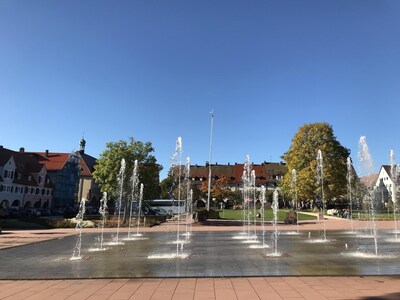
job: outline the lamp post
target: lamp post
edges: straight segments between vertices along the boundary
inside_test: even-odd
[[[213,129],[214,111],[213,109],[210,113],[211,117],[210,136],[210,140],[209,159],[209,165],[208,184],[208,190],[207,207],[207,211],[211,210],[210,209],[210,204],[211,186],[211,169],[212,151],[212,145]]]

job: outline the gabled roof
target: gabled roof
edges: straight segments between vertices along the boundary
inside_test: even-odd
[[[4,148],[0,148],[0,166],[3,166],[8,162],[15,152],[11,150]]]
[[[40,162],[38,158],[28,153],[22,152],[18,152],[14,151],[4,148],[0,148],[0,161],[5,163],[13,156],[16,168],[16,175],[13,181],[15,183],[26,185],[34,186],[38,185],[33,175],[32,174],[40,172],[46,166]],[[28,180],[30,176],[30,180]],[[0,180],[3,181],[3,179]]]
[[[47,170],[50,171],[55,171],[63,169],[68,160],[70,156],[70,153],[48,153],[47,158],[45,152],[36,152],[34,153],[30,153],[34,156],[42,163],[45,165]]]
[[[46,157],[46,152],[36,152],[30,154],[35,156],[39,161],[45,165],[48,171],[57,171],[63,169],[65,165],[68,161],[71,153],[57,153],[49,152]],[[81,169],[80,176],[88,176],[88,177],[92,176],[96,162],[96,158],[82,152],[83,151],[78,151],[74,153],[74,154],[80,157],[80,163]]]
[[[81,167],[81,171],[80,175],[83,176],[92,176],[93,171],[94,173],[94,168],[96,164],[96,158],[93,157],[81,151],[80,150],[77,154],[79,153],[81,157],[80,161]]]
[[[365,185],[368,187],[373,187],[375,185],[377,178],[378,180],[379,174],[372,174],[360,178],[360,181]]]
[[[392,179],[391,168],[391,166],[389,165],[382,165],[382,167],[386,172],[391,179]]]
[[[15,152],[14,157],[17,172],[22,176],[18,179],[16,176],[13,181],[15,183],[34,186],[38,185],[35,179],[32,175],[32,173],[39,173],[45,166],[42,164],[35,158],[25,153]],[[30,180],[28,180],[30,175]]]

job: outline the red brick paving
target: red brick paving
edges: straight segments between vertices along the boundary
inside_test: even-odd
[[[373,299],[400,299],[400,277],[381,277],[373,276],[371,277],[278,277],[222,278],[196,278],[174,279],[138,279],[58,280],[0,281],[0,299],[84,299],[112,299],[116,300],[129,299],[138,299],[142,300],[149,299],[216,299],[220,300],[227,299],[266,299],[271,300],[292,299],[367,299],[372,296],[379,297]]]

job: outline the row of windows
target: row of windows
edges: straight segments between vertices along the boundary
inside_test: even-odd
[[[26,187],[16,187],[12,186],[0,185],[0,192],[4,191],[6,192],[13,193],[17,193],[34,194],[38,195],[40,194],[49,196],[51,192],[50,189],[42,189],[36,188],[30,187],[32,188]]]
[[[281,180],[283,179],[283,175],[272,175],[267,178],[273,180],[271,179]],[[198,176],[190,178],[193,181],[205,181],[208,179],[205,177],[196,177]],[[266,180],[266,178],[261,176],[260,177],[256,177],[256,180]],[[217,180],[220,178],[217,176],[212,176],[212,180]],[[232,176],[228,178],[233,181],[237,178],[234,177]],[[182,179],[184,179],[183,177]]]
[[[14,179],[16,177],[18,178],[16,179],[21,179],[21,174],[13,171],[4,170],[4,176],[2,177],[7,178]],[[38,176],[38,182],[39,184],[42,183],[43,178],[41,177],[43,176]],[[28,177],[28,181],[30,181],[32,180],[32,176],[30,174]],[[51,180],[47,179],[47,183],[50,183],[50,181]],[[14,176],[15,174],[15,177]]]

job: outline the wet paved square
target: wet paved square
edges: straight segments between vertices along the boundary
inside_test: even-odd
[[[384,236],[391,236],[389,231],[380,231],[379,248],[382,258],[368,258],[354,257],[347,254],[361,247],[367,251],[373,251],[373,239],[358,239],[351,235],[341,231],[330,231],[328,235],[329,243],[316,243],[317,239],[321,237],[321,233],[317,231],[307,232],[302,232],[298,235],[279,234],[278,250],[284,254],[282,257],[268,257],[267,254],[272,252],[271,248],[267,249],[251,249],[248,244],[233,238],[238,232],[192,232],[191,243],[184,245],[184,252],[190,256],[186,259],[148,259],[148,255],[161,254],[174,254],[177,246],[172,243],[176,238],[176,232],[162,232],[144,233],[148,240],[126,241],[124,245],[110,246],[108,250],[101,252],[89,252],[89,248],[96,247],[96,238],[98,234],[91,233],[83,234],[82,243],[82,260],[69,261],[76,240],[73,236],[12,248],[0,250],[0,279],[38,279],[87,278],[152,278],[195,277],[230,277],[267,276],[376,275],[400,275],[399,243],[390,243],[385,241]],[[266,241],[270,243],[271,232],[266,232]],[[110,240],[112,235],[106,234],[106,240]]]

